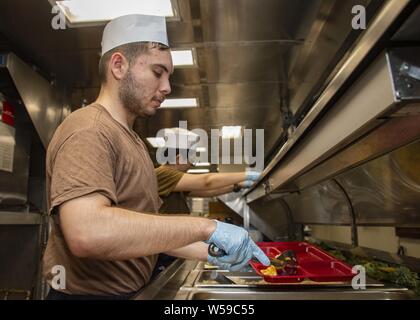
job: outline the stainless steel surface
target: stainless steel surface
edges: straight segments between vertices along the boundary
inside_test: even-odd
[[[397,300],[416,299],[413,293],[406,290],[374,290],[376,289],[361,291],[349,290],[347,291],[339,289],[324,290],[290,291],[291,290],[283,291],[264,291],[237,289],[219,289],[211,290],[195,289],[187,293],[185,299],[190,300]],[[182,295],[180,298],[184,298]]]
[[[42,224],[32,224],[33,221],[25,225],[23,224],[8,225],[0,224],[0,255],[0,289],[12,289],[29,291],[32,299],[39,298],[36,290],[39,279],[39,270],[41,266],[40,260],[42,253],[41,239],[42,229]]]
[[[290,151],[288,156],[270,175],[273,189],[288,189],[287,183],[313,168],[327,158],[357,139],[371,129],[376,127],[385,121],[384,116],[396,109],[395,103],[411,99],[415,101],[415,94],[412,90],[409,97],[396,90],[395,82],[398,78],[392,70],[395,60],[393,50],[389,53],[383,53],[376,60],[362,75],[354,85],[345,93],[325,116],[317,122],[305,139],[302,139],[296,147]],[[406,142],[405,135],[396,135],[393,140],[398,140],[397,145]],[[411,48],[411,52],[416,52],[418,48]],[[249,202],[254,196],[247,195]],[[311,180],[312,185],[320,180]],[[376,92],[381,92],[380,96]]]
[[[228,277],[227,277],[222,273],[215,271],[212,271],[208,272],[208,277],[209,281],[215,281],[223,285],[229,285],[236,284]]]
[[[22,210],[21,206],[27,205],[28,195],[28,186],[30,163],[31,143],[33,139],[32,134],[34,133],[24,109],[23,105],[19,105],[16,101],[11,101],[11,102],[15,108],[15,123],[14,127],[15,133],[15,140],[13,166],[13,171],[11,172],[0,170],[0,210],[8,211],[10,206],[15,206],[19,207],[18,210]],[[12,86],[9,79],[4,79],[3,74],[0,77],[0,82],[6,86],[2,88],[0,84],[0,92],[11,92],[10,86]]]
[[[349,14],[355,5],[362,5],[367,9],[374,1],[365,0],[363,1],[347,1],[318,1],[319,9],[312,11],[317,14],[309,32],[306,40],[301,49],[293,55],[289,68],[290,79],[288,84],[289,90],[289,107],[291,112],[296,115],[305,105],[305,103],[312,103],[316,97],[317,86],[324,83],[331,72],[336,68],[336,64],[346,52],[358,35],[358,32],[351,27],[351,20],[353,16]],[[368,24],[370,20],[369,14],[366,18]],[[311,5],[315,5],[315,2],[311,1]]]
[[[291,224],[290,217],[286,209],[282,204],[280,199],[266,199],[258,203],[258,205],[253,205],[249,206],[241,195],[236,193],[232,193],[220,196],[219,195],[218,199],[239,215],[244,218],[244,224],[248,224],[253,226],[263,233],[265,235],[271,239],[288,239],[290,229],[289,227]]]
[[[292,222],[288,209],[284,205],[281,199],[264,199],[250,205],[250,223],[270,239],[279,241],[289,239],[291,238]]]
[[[290,209],[295,223],[316,224],[342,224],[349,225],[351,222],[351,210],[346,201],[345,196],[340,188],[333,181],[328,181],[304,190],[299,193],[295,193],[285,197],[284,198]]]
[[[236,213],[242,217],[244,218],[244,212],[247,205],[242,196],[238,193],[231,192],[223,195],[218,196],[217,198],[231,209]],[[248,214],[249,215],[249,211]],[[249,216],[248,217],[249,220]]]
[[[329,113],[319,120],[306,139],[301,140],[298,146],[291,150],[288,157],[270,176],[274,189],[286,184],[302,172],[306,171],[334,153],[354,139],[360,136],[360,131],[366,130],[366,127],[372,127],[383,120],[376,120],[394,105],[394,94],[391,77],[388,71],[388,66],[385,54],[381,55],[366,71],[359,81],[350,88]],[[375,93],[381,91],[381,96]]]
[[[347,172],[337,177],[337,179],[346,191],[354,208],[358,225],[420,225],[420,140],[417,141],[396,150],[364,165]]]
[[[405,22],[403,24],[399,30],[393,35],[392,40],[395,41],[417,42],[420,37],[420,30],[418,26],[418,24],[420,17],[420,6],[418,6]]]
[[[352,288],[351,282],[315,282],[307,279],[301,282],[295,283],[277,283],[264,281],[262,277],[253,272],[231,272],[219,270],[214,271],[200,270],[193,283],[194,287],[201,288],[252,288],[279,289],[281,290],[286,288],[291,289],[295,289],[300,288],[304,290],[308,288],[345,288],[349,289]],[[383,283],[379,282],[367,277],[366,282],[366,287],[373,288],[384,288],[387,286]],[[229,278],[232,283],[228,284],[223,281],[222,282],[212,279],[211,274],[216,273],[222,274],[225,278]],[[185,283],[188,286],[192,283]],[[193,271],[196,272],[197,268]]]
[[[357,247],[359,245],[358,234],[357,224],[355,211],[350,199],[344,188],[341,185],[336,179],[332,179],[331,181],[333,181],[339,188],[342,192],[345,198],[348,207],[349,207],[350,214],[350,218],[351,238],[351,244],[353,247]]]
[[[132,299],[135,300],[140,300],[163,299],[173,299],[184,282],[191,278],[192,275],[195,279],[196,274],[190,272],[195,269],[197,265],[196,261],[177,259],[167,268],[159,274],[157,275],[155,279],[152,279],[148,286],[147,286]]]
[[[292,147],[302,136],[336,94],[339,89],[348,79],[357,67],[359,66],[388,28],[409,3],[409,1],[389,1],[381,10],[379,14],[377,15],[350,54],[344,58],[344,62],[340,63],[341,67],[337,72],[323,92],[317,100],[307,115],[270,162],[263,172],[261,182],[267,174],[273,170],[275,166],[279,163]],[[248,202],[253,201],[264,195],[263,188],[261,184],[246,195]]]
[[[304,189],[328,179],[343,172],[347,169],[354,167],[371,160],[404,145],[409,144],[420,137],[420,116],[411,114],[404,117],[400,117],[387,121],[381,125],[375,130],[370,132],[362,138],[345,148],[335,155],[320,164],[313,169],[305,173],[294,180],[295,185],[300,189]],[[414,105],[420,106],[419,103]]]
[[[351,225],[351,209],[355,213],[356,225],[394,225],[407,226],[420,224],[420,217],[419,213],[420,205],[420,139],[414,142],[334,177],[343,189],[342,191],[332,180],[326,181],[305,189],[298,193],[284,196],[283,198],[291,209],[293,221],[297,223],[312,224],[324,224]],[[345,195],[349,198],[347,203]]]
[[[30,66],[25,63],[13,53],[8,53],[6,60],[6,66],[21,98],[41,139],[46,148],[55,130],[61,122],[65,115],[64,108],[65,110],[63,95],[64,92],[60,92],[58,88],[53,86],[40,75],[35,72]]]
[[[333,300],[360,299],[414,299],[415,295],[409,290],[402,287],[386,285],[368,278],[366,282],[366,290],[354,290],[349,282],[319,283],[306,280],[301,283],[290,284],[268,283],[264,281],[254,272],[229,272],[220,270],[214,271],[208,271],[202,270],[202,263],[199,263],[190,273],[178,290],[174,298],[177,300],[214,299],[220,300],[227,299],[248,299],[256,300],[260,299],[269,300],[284,300],[295,299],[299,300],[316,299],[335,299]],[[210,277],[210,273],[218,272],[229,278],[235,284],[228,284],[216,281]]]
[[[40,225],[42,222],[42,214],[32,213],[10,212],[8,212],[0,211],[0,225]]]
[[[406,101],[420,101],[420,56],[419,58],[420,50],[419,45],[411,47],[393,48],[389,50],[388,60],[389,58],[389,65],[393,78],[396,96],[399,100]]]
[[[366,290],[354,290],[349,282],[318,283],[306,280],[298,284],[285,284],[267,283],[253,271],[247,272],[229,272],[225,270],[205,271],[205,263],[199,262],[178,260],[180,261],[169,268],[162,274],[152,281],[150,285],[143,290],[134,299],[148,300],[153,299],[174,300],[215,299],[272,299],[276,300],[303,299],[415,299],[413,292],[402,287],[388,285],[366,278]],[[217,280],[225,277],[229,278],[232,283]],[[210,277],[215,273],[219,273],[222,277]]]

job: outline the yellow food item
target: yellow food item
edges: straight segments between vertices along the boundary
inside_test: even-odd
[[[277,276],[277,271],[275,267],[276,266],[270,265],[268,268],[264,269],[262,269],[260,270],[262,274],[270,276]]]

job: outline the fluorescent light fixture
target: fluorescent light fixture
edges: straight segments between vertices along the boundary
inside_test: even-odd
[[[163,103],[161,104],[161,108],[183,108],[198,107],[198,103],[197,98],[184,98],[182,99],[165,99]]]
[[[158,148],[165,147],[165,139],[162,137],[148,137],[147,140],[154,148]]]
[[[242,134],[241,126],[223,126],[221,132],[222,139],[232,139],[239,138],[243,135]]]
[[[178,67],[182,67],[191,66],[195,65],[194,60],[192,48],[188,50],[171,50],[171,53],[174,66]]]
[[[187,173],[197,174],[202,173],[209,173],[209,169],[190,169],[186,171],[188,172]]]
[[[199,153],[203,152],[206,152],[207,150],[207,148],[205,147],[197,147],[196,150],[196,152],[201,152]]]
[[[156,0],[150,1],[128,0],[64,0],[60,1],[54,1],[65,15],[70,24],[82,24],[108,21],[120,16],[131,14],[140,14],[161,16],[170,17],[174,17],[175,15],[171,0]]]
[[[208,162],[197,162],[192,165],[196,166],[208,166],[212,165]]]

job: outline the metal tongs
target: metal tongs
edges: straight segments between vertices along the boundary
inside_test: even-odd
[[[285,250],[279,255],[275,257],[269,257],[271,263],[277,270],[282,272],[278,275],[291,275],[296,274],[298,262],[296,254],[293,250]],[[213,242],[209,246],[208,251],[209,255],[215,257],[220,257],[226,255],[226,252],[222,249],[218,248]],[[258,263],[260,262],[256,260],[252,260]]]

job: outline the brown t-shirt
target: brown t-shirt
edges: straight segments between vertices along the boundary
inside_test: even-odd
[[[168,166],[163,165],[155,169],[158,185],[159,196],[162,197],[163,203],[158,211],[163,214],[187,214],[191,212],[187,204],[185,192],[175,192],[173,191],[176,186],[184,174],[183,172],[179,171]]]
[[[129,293],[140,290],[149,280],[156,261],[157,255],[122,261],[108,261],[74,257],[65,242],[56,212],[59,205],[68,200],[93,193],[99,193],[110,199],[113,205],[142,213],[157,213],[161,203],[157,190],[157,184],[153,166],[145,145],[135,132],[129,130],[119,123],[101,105],[93,104],[71,113],[57,129],[48,147],[46,164],[47,176],[47,192],[48,210],[52,217],[52,228],[43,262],[44,275],[50,284],[53,277],[52,268],[56,265],[65,266],[66,288],[63,292],[74,294],[111,295]]]
[[[155,173],[157,178],[159,197],[167,197],[171,193],[172,193],[174,189],[184,174],[183,172],[173,169],[165,165],[158,166],[160,167],[155,168]]]

